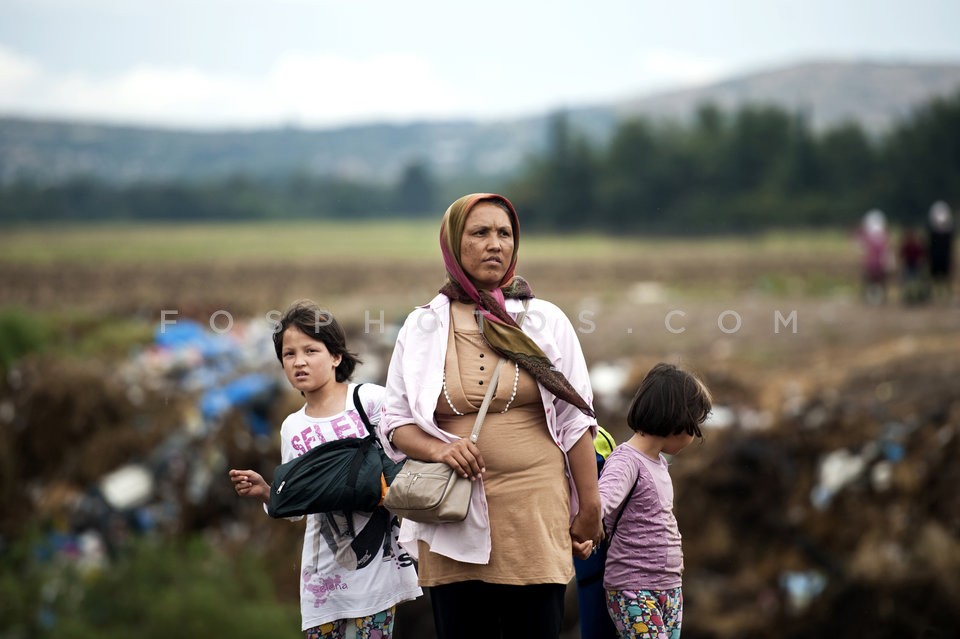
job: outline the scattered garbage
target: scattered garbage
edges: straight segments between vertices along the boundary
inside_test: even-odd
[[[9,449],[20,451],[17,460],[22,481],[32,487],[23,506],[52,523],[51,541],[54,555],[88,561],[94,547],[89,536],[96,536],[109,553],[127,535],[161,530],[182,531],[194,526],[203,528],[215,522],[197,516],[219,492],[218,481],[226,470],[225,448],[255,457],[270,453],[275,464],[278,420],[275,414],[286,386],[273,349],[268,322],[237,322],[231,331],[217,332],[187,318],[157,328],[154,341],[117,366],[90,361],[58,366],[58,376],[53,380],[44,372],[45,362],[38,361],[10,372],[19,394],[0,398],[0,417],[13,425],[3,432],[14,436]],[[15,527],[15,522],[0,520],[0,531]]]
[[[737,417],[735,411],[728,407],[720,405],[715,405],[702,426],[707,429],[717,429],[719,430],[731,428],[737,424]]]
[[[677,518],[684,538],[684,638],[795,637],[824,635],[885,637],[918,635],[904,609],[922,615],[931,636],[951,636],[960,625],[960,420],[960,361],[948,358],[931,367],[930,354],[919,347],[821,385],[780,380],[778,402],[756,402],[763,380],[741,380],[726,360],[700,372],[717,400],[703,443],[672,459]],[[36,553],[44,561],[71,561],[91,571],[103,569],[130,535],[178,535],[201,532],[237,543],[256,537],[276,565],[297,565],[300,530],[274,527],[264,536],[262,511],[234,495],[224,475],[229,466],[251,467],[269,474],[279,458],[277,427],[302,399],[289,390],[273,352],[268,322],[238,322],[224,334],[180,318],[177,327],[119,364],[56,359],[57,376],[50,377],[52,359],[26,360],[0,381],[0,468],[17,488],[0,491],[0,541],[31,523],[40,523],[45,536]],[[591,367],[597,396],[630,400],[630,371],[647,370],[627,360]],[[364,375],[383,374],[389,347],[353,340],[366,359]],[[599,418],[623,442],[623,404],[601,402]]]
[[[853,454],[845,448],[827,453],[820,462],[819,481],[811,493],[811,500],[816,507],[821,509],[828,506],[834,495],[841,489],[861,476],[866,466],[866,461],[863,455]]]
[[[589,372],[590,381],[594,397],[595,408],[605,410],[611,413],[625,412],[629,396],[625,396],[626,385],[630,378],[632,370],[632,363],[627,361],[612,362],[601,362],[590,367]]]
[[[684,541],[684,638],[760,637],[857,636],[881,637],[918,636],[917,618],[922,618],[923,636],[954,636],[960,625],[960,477],[960,384],[960,360],[941,360],[931,367],[929,354],[918,350],[849,374],[842,383],[788,393],[789,400],[769,428],[753,430],[742,428],[713,429],[700,448],[676,457],[670,470],[676,487],[675,509]],[[905,608],[917,613],[905,618]]]
[[[152,495],[154,482],[149,470],[141,464],[130,464],[120,468],[104,477],[99,483],[100,490],[108,504],[116,510],[121,511],[146,503]]]
[[[806,610],[827,585],[827,576],[821,572],[814,570],[807,571],[786,571],[780,575],[779,583],[787,596],[787,604],[791,613],[799,614]]]

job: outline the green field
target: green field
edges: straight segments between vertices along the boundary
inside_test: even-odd
[[[345,223],[323,221],[313,222],[176,225],[127,225],[19,228],[6,230],[0,237],[0,261],[11,263],[34,263],[103,261],[120,262],[267,261],[356,259],[359,249],[367,260],[439,261],[438,222],[417,220]],[[563,235],[522,235],[521,258],[535,260],[559,259],[582,261],[606,261],[619,256],[640,254],[652,258],[676,259],[678,254],[693,253],[699,258],[734,259],[740,255],[783,257],[815,254],[836,256],[850,251],[850,240],[839,232],[771,233],[751,237],[677,238],[616,237],[593,234]]]

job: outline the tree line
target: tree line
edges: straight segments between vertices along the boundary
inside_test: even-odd
[[[312,218],[343,219],[434,216],[462,191],[495,190],[508,194],[518,207],[527,229],[573,232],[586,229],[619,233],[691,233],[746,232],[775,228],[848,227],[870,208],[882,208],[895,223],[919,224],[933,200],[960,201],[960,99],[960,94],[925,105],[881,137],[871,137],[854,121],[815,133],[803,112],[792,113],[774,106],[752,105],[728,112],[707,104],[686,124],[661,124],[640,118],[623,121],[604,145],[593,143],[572,127],[563,112],[552,115],[546,150],[530,158],[513,177],[497,181],[469,179],[437,180],[424,160],[410,163],[395,184],[385,184],[298,173],[283,177],[234,176],[217,180],[160,182],[111,185],[83,175],[55,185],[43,185],[22,179],[0,189],[0,224],[122,221],[225,221]]]
[[[615,232],[677,233],[746,232],[774,228],[805,228],[851,226],[870,208],[881,208],[894,222],[916,226],[924,220],[931,204],[937,199],[960,205],[960,95],[930,102],[881,138],[871,137],[854,121],[817,133],[808,126],[806,115],[766,106],[750,106],[728,113],[709,105],[700,108],[693,122],[685,126],[657,126],[641,119],[622,123],[606,148],[596,149],[570,129],[562,113],[553,117],[549,151],[532,161],[511,190],[528,226],[574,230],[589,228]]]

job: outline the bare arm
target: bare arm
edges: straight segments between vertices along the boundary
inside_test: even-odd
[[[397,427],[392,433],[392,444],[410,458],[424,461],[443,462],[450,466],[463,477],[468,477],[472,480],[477,479],[485,469],[481,455],[478,447],[467,439],[460,439],[447,443],[426,433],[414,424]]]
[[[568,452],[568,457],[572,475],[577,491],[579,503],[579,509],[571,525],[570,533],[574,541],[581,542],[589,540],[598,544],[602,536],[601,507],[598,485],[596,456],[591,433],[588,429]]]

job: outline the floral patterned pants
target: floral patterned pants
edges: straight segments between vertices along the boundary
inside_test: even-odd
[[[606,590],[607,609],[621,639],[679,639],[681,631],[683,602],[681,587],[667,590],[642,590],[638,591],[620,590]]]
[[[343,619],[319,625],[305,631],[305,639],[345,639],[348,625],[355,625],[356,639],[388,639],[392,637],[396,606],[390,608],[370,616],[352,619]]]

